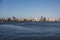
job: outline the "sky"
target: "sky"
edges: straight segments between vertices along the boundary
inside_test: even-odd
[[[20,17],[41,17],[42,16],[50,18],[59,18],[60,16],[60,0],[0,0],[0,17],[5,17],[6,18],[14,16],[19,18]]]

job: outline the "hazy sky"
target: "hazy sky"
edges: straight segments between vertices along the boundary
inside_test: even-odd
[[[60,17],[60,0],[0,0],[0,17],[13,17],[11,16],[20,17],[38,17],[43,16],[51,18],[56,18]]]

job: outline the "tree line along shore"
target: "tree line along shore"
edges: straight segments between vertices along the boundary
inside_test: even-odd
[[[41,16],[40,18],[30,18],[32,17],[28,18],[18,18],[14,17],[10,18],[0,18],[0,22],[60,22],[60,19],[49,19],[48,17],[48,19],[45,17]]]

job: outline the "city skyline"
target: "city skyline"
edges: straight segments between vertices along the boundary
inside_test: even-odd
[[[24,18],[31,17],[41,17],[42,16],[50,18],[60,18],[60,10],[59,12],[60,8],[60,1],[58,0],[1,0],[0,3],[0,17],[5,17],[5,18],[14,16],[19,18],[20,17],[26,17]]]

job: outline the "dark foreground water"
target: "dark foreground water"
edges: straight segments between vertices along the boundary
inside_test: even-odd
[[[60,23],[58,22],[47,22],[33,23],[17,23],[19,22],[15,23],[9,23],[11,22],[7,23],[0,23],[0,40],[60,40]]]

